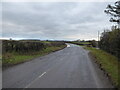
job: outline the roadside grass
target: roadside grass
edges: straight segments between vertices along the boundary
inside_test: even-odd
[[[24,54],[19,54],[15,52],[11,53],[7,53],[4,55],[3,55],[2,59],[2,63],[3,67],[5,67],[17,64],[25,62],[33,59],[34,58],[41,56],[43,56],[52,52],[62,49],[66,47],[66,45],[62,45],[58,47],[52,47],[54,46],[48,47],[47,48],[42,50],[42,51],[35,52],[33,53],[26,54],[22,55]]]
[[[2,55],[0,53],[0,68],[2,65]]]
[[[113,84],[117,87],[119,86],[118,77],[119,73],[118,75],[118,67],[120,64],[118,61],[118,58],[102,50],[90,47],[83,47],[88,50],[92,53],[92,55],[95,59],[100,66],[101,64],[101,68],[107,73]]]

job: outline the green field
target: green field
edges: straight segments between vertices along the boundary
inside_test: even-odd
[[[60,45],[62,46],[57,47],[59,46],[53,47],[55,46],[48,47],[42,50],[43,51],[38,51],[33,53],[25,54],[19,54],[15,52],[11,53],[6,53],[5,56],[4,54],[2,58],[3,58],[2,62],[3,66],[9,66],[17,64],[28,61],[34,58],[45,55],[50,53],[61,49],[67,46],[65,45]]]
[[[90,50],[90,51],[92,55],[95,59],[100,66],[101,64],[101,67],[104,71],[105,69],[106,74],[107,73],[111,80],[114,85],[118,87],[119,83],[118,82],[118,58],[102,50],[97,49],[90,47],[85,47],[85,49]]]
[[[82,42],[75,41],[72,43],[83,44],[92,44],[89,42],[84,42],[86,41]]]

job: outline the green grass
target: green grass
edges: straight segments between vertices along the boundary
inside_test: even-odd
[[[43,43],[52,43],[49,41],[40,41]]]
[[[73,42],[69,42],[69,43],[76,44],[81,46],[90,45],[92,43],[88,42],[84,41],[86,42],[74,41]]]
[[[92,44],[89,42],[81,42],[75,41],[72,43],[84,44]]]
[[[7,53],[4,55],[3,56],[2,62],[3,66],[9,66],[17,64],[28,61],[34,58],[45,55],[50,53],[61,49],[67,46],[65,45],[63,45],[59,47],[46,47],[48,48],[41,50],[43,51],[36,52],[29,54],[24,54],[26,55],[16,53],[16,52],[11,53]]]
[[[92,44],[89,42],[80,42],[80,44]]]
[[[102,50],[97,49],[90,47],[85,47],[85,49],[90,50],[92,54],[96,59],[96,60],[100,65],[101,63],[101,69],[102,67],[105,71],[106,72],[107,72],[109,76],[111,79],[111,80],[115,86],[118,86],[119,82],[118,84],[118,61],[117,57],[114,56]]]

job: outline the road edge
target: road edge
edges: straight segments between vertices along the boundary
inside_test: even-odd
[[[113,87],[114,88],[118,89],[117,88],[119,87],[116,87],[112,81],[111,77],[109,75],[104,68],[103,69],[101,65],[98,61],[97,63],[96,57],[92,54],[93,53],[89,51],[88,54],[88,55],[90,58],[92,62],[104,75],[108,80]]]
[[[65,46],[59,49],[52,51],[51,51],[40,56],[37,56],[30,59],[25,60],[27,61],[20,62],[15,64],[3,66],[2,64],[2,70],[4,70],[10,67],[12,67],[17,65],[22,64],[26,62],[28,62],[32,60],[37,58],[42,57],[49,54],[62,50],[68,46],[66,44]]]

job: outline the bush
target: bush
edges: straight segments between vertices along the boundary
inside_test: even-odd
[[[104,50],[114,55],[115,55],[120,58],[120,30],[118,29],[112,29],[112,31],[108,30],[103,32],[101,36],[101,39],[99,43],[99,47]]]
[[[3,40],[2,45],[3,54],[7,52],[16,52],[22,54],[28,53],[31,52],[42,51],[40,50],[47,48],[45,47],[56,46],[60,46],[66,44],[63,42],[56,42],[44,43],[40,42],[36,41],[38,42],[32,41],[19,41],[7,40]]]

